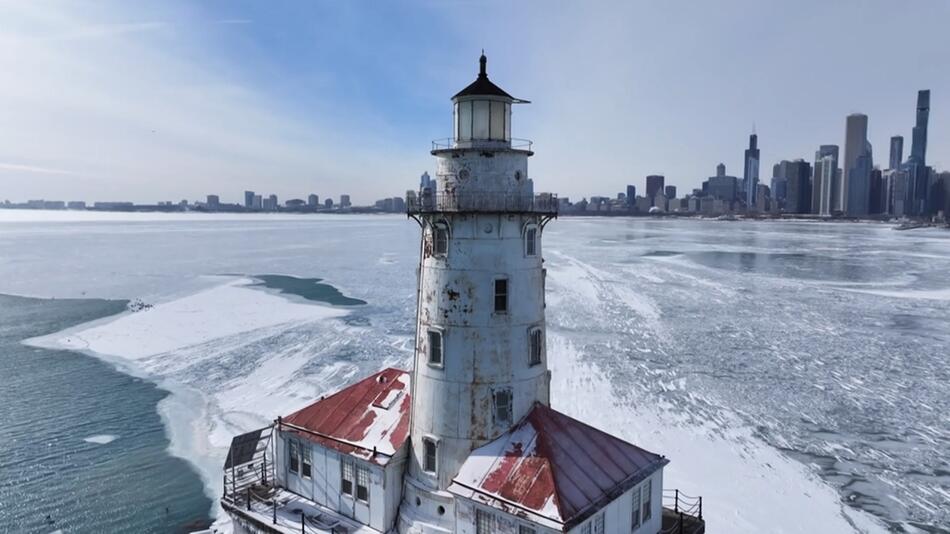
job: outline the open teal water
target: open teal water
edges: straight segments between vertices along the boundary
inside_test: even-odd
[[[151,533],[186,532],[208,524],[211,502],[204,494],[201,480],[185,461],[168,455],[167,448],[169,443],[155,405],[169,394],[150,383],[122,374],[108,364],[80,353],[32,348],[19,343],[24,339],[43,335],[120,312],[125,308],[125,301],[90,299],[47,300],[0,295],[0,532],[37,533],[61,531],[65,533]]]

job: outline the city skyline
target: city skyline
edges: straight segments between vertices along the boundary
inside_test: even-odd
[[[348,191],[359,204],[403,190],[401,183],[432,167],[418,148],[452,133],[444,118],[450,82],[463,74],[453,58],[485,48],[513,92],[535,95],[536,102],[513,134],[547,149],[532,171],[557,193],[580,198],[587,183],[610,192],[649,174],[661,174],[685,191],[698,186],[720,160],[738,175],[743,166],[741,141],[756,123],[764,163],[810,156],[818,144],[845,144],[839,119],[856,110],[871,116],[870,144],[885,148],[891,136],[913,137],[905,112],[919,86],[935,89],[928,164],[944,167],[950,106],[940,105],[950,74],[927,66],[946,62],[938,22],[950,14],[946,3],[802,3],[759,12],[743,1],[696,7],[688,12],[669,6],[620,4],[593,11],[569,5],[553,13],[530,4],[516,5],[507,24],[475,35],[462,31],[458,20],[491,21],[491,4],[370,9],[365,5],[297,5],[274,11],[241,4],[194,5],[176,3],[98,4],[95,9],[77,9],[73,4],[7,4],[0,9],[9,26],[0,38],[14,54],[2,56],[5,131],[0,132],[0,198],[125,198],[140,202],[266,187],[285,199],[314,189],[334,197]],[[807,72],[816,57],[855,57],[837,70],[841,83],[780,87],[771,82],[790,69]],[[817,30],[839,26],[845,20],[865,35],[891,35],[891,39],[846,40]],[[873,68],[879,61],[906,65],[898,77]],[[814,27],[817,38],[802,39],[795,21]],[[515,31],[528,16],[544,19],[525,32]],[[769,27],[754,40],[735,29]],[[728,59],[740,50],[749,58],[739,69]],[[381,41],[397,43],[382,54],[377,46]]]

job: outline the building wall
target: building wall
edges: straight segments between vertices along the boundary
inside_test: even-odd
[[[621,495],[601,510],[604,514],[604,534],[655,534],[661,530],[662,520],[663,469],[659,469],[648,478],[652,483],[651,517],[635,530],[631,532],[633,494],[646,484],[645,480]],[[495,519],[495,534],[519,534],[519,526],[524,525],[535,529],[538,534],[551,534],[563,531],[532,521],[533,514],[512,507],[512,513],[507,513],[493,507],[467,499],[459,498],[456,503],[456,534],[476,534],[476,509],[490,512]],[[593,521],[599,511],[569,530],[569,534],[581,534],[585,530],[584,525]],[[595,534],[592,526],[590,534]]]
[[[394,525],[402,495],[402,479],[404,474],[408,448],[405,444],[385,466],[354,458],[358,464],[369,467],[370,479],[368,503],[364,503],[341,493],[341,453],[285,432],[276,432],[275,436],[276,476],[278,485],[334,511],[355,519],[377,530],[386,531]],[[301,452],[310,454],[312,461],[312,475],[309,480],[289,471],[289,447],[288,442],[291,438],[301,444]]]

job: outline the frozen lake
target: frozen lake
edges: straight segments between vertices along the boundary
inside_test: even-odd
[[[562,218],[546,227],[543,249],[548,274],[547,315],[554,406],[670,458],[666,485],[704,496],[712,532],[948,532],[950,518],[950,338],[950,233],[933,229],[899,232],[878,224]],[[34,344],[90,352],[173,393],[159,405],[174,454],[187,458],[203,474],[210,497],[218,491],[220,467],[231,434],[262,426],[355,378],[386,365],[408,366],[412,341],[418,226],[400,216],[238,216],[0,212],[0,293],[52,298],[139,299],[153,308],[43,338]]]

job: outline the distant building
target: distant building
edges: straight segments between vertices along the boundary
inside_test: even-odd
[[[759,179],[759,170],[760,152],[757,146],[757,136],[754,132],[749,139],[749,147],[744,154],[744,166],[743,181],[744,193],[743,197],[747,205],[751,206],[755,204],[755,194]]]
[[[646,196],[652,200],[657,194],[662,192],[664,187],[665,177],[662,175],[648,175],[646,178]]]
[[[810,213],[811,205],[811,165],[800,158],[788,163],[785,179],[787,184],[786,208],[786,212],[797,214],[805,214]]]
[[[332,198],[327,198],[324,203],[326,209],[332,209],[334,204]]]
[[[831,215],[832,207],[836,205],[837,198],[834,194],[838,189],[838,163],[839,147],[835,145],[821,145],[815,154],[815,158],[812,185],[811,213],[826,215]],[[827,206],[826,210],[822,210],[823,205]],[[826,171],[825,166],[832,170]],[[825,200],[823,196],[829,196]],[[824,184],[827,178],[828,183]]]
[[[764,213],[769,211],[770,207],[770,187],[760,183],[757,187],[756,194],[755,210]]]
[[[292,199],[285,201],[285,207],[290,209],[299,210],[305,206],[307,206],[307,202],[302,199]]]
[[[926,164],[927,133],[929,114],[930,90],[922,90],[918,92],[916,115],[916,122],[913,129],[911,153],[905,165],[910,180],[907,209],[909,215],[925,215],[928,210],[928,195],[930,191],[930,170]]]
[[[703,183],[703,193],[713,198],[731,202],[737,198],[738,192],[737,177],[724,175],[718,176],[710,177]]]
[[[86,210],[86,201],[69,201],[67,204],[67,208],[71,210]]]
[[[257,197],[253,191],[244,191],[244,207],[250,209],[255,209],[255,198]]]
[[[647,213],[653,205],[653,199],[641,196],[636,198],[635,206],[638,212]]]
[[[636,200],[636,189],[635,185],[626,185],[626,199],[628,206],[635,206]]]
[[[846,120],[846,130],[843,166],[843,177],[840,194],[842,204],[841,209],[849,215],[858,216],[867,214],[867,200],[869,193],[871,164],[870,155],[870,145],[867,139],[868,116],[863,114],[855,113],[848,116]],[[853,199],[857,204],[851,205]]]
[[[716,168],[716,175],[717,177],[721,177],[726,175],[726,167],[723,163],[719,163]]]
[[[878,167],[871,170],[870,176],[869,197],[869,202],[868,213],[872,215],[880,214],[884,212],[883,207],[884,198],[883,189],[883,177],[882,172]]]
[[[676,198],[676,186],[671,185],[667,185],[664,189],[664,195],[668,198],[666,199],[671,199]]]
[[[909,173],[905,170],[897,170],[889,169],[883,173],[884,185],[884,202],[885,212],[892,216],[899,217],[907,215],[907,202],[909,191]]]
[[[210,209],[217,209],[220,204],[220,200],[218,195],[207,195],[206,200],[206,206]]]
[[[892,136],[890,140],[889,169],[899,169],[902,161],[903,161],[903,137],[898,135],[896,136]]]
[[[262,195],[254,194],[252,202],[251,209],[256,210],[263,210],[263,200]]]
[[[346,194],[344,194],[340,196],[340,208],[348,208],[351,206],[350,195]]]
[[[315,194],[311,194],[308,196],[307,205],[310,207],[315,208],[319,206],[319,196]]]

